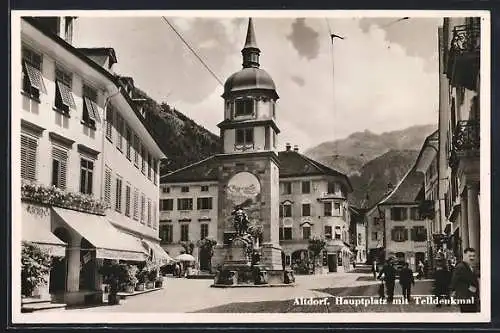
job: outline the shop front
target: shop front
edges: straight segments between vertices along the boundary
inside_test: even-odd
[[[148,256],[140,239],[124,233],[115,228],[103,215],[90,214],[68,209],[53,207],[52,222],[52,232],[68,245],[66,249],[65,263],[53,268],[56,272],[58,283],[54,282],[52,290],[55,300],[70,305],[97,303],[102,303],[103,283],[99,269],[103,264],[105,260],[115,260],[131,262],[138,264],[145,261]]]

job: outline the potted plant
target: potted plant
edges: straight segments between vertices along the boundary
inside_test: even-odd
[[[137,279],[137,283],[135,289],[137,291],[144,291],[145,289],[145,285],[147,278],[147,271],[146,271],[143,269],[140,270],[139,269],[136,275]]]
[[[29,297],[32,296],[35,289],[47,283],[47,277],[49,274],[51,267],[51,256],[34,244],[23,242],[22,247],[22,254],[21,259],[22,263],[21,276],[21,289],[22,295]]]
[[[138,267],[134,265],[129,265],[127,266],[126,275],[126,280],[124,284],[124,291],[125,291],[129,293],[133,293],[135,289],[136,285],[138,281],[137,277]]]
[[[118,295],[118,291],[122,289],[120,288],[126,283],[127,277],[127,266],[118,262],[120,261],[113,261],[109,263],[105,263],[99,270],[103,277],[103,282],[109,285],[109,291],[108,304],[112,305],[119,304],[120,299]]]
[[[155,284],[155,288],[162,288],[164,279],[163,276],[159,275],[156,279]]]

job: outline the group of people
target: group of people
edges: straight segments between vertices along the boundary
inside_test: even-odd
[[[450,304],[450,302],[440,302],[444,299],[449,299],[451,295],[458,300],[470,300],[467,302],[460,302],[460,312],[479,312],[479,278],[478,273],[474,266],[476,257],[474,248],[466,248],[464,251],[463,261],[457,265],[450,271],[446,264],[437,265],[434,275],[433,288],[433,293],[439,300],[437,307],[441,307],[442,303]],[[374,265],[374,276],[383,282],[379,285],[379,297],[384,298],[387,294],[387,302],[393,303],[395,283],[397,276],[397,272],[394,258],[389,258],[377,274],[376,263]],[[402,268],[399,272],[399,282],[401,286],[403,298],[409,302],[411,299],[411,290],[415,283],[414,275],[408,263],[404,263]],[[420,271],[420,262],[416,269]],[[424,272],[419,272],[417,276]]]

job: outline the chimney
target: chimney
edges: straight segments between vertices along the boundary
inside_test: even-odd
[[[294,152],[298,152],[299,150],[299,149],[298,145],[294,145],[294,149],[293,147]]]
[[[286,143],[286,151],[290,151],[291,149],[291,144],[290,143]]]

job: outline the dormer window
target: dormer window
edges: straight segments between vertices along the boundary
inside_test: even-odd
[[[235,117],[245,116],[249,116],[254,114],[254,101],[255,100],[246,98],[244,99],[239,99],[235,101]]]
[[[69,114],[70,108],[76,108],[72,92],[72,73],[66,71],[60,67],[56,67],[55,73],[56,79],[56,86],[55,107],[64,113]]]

